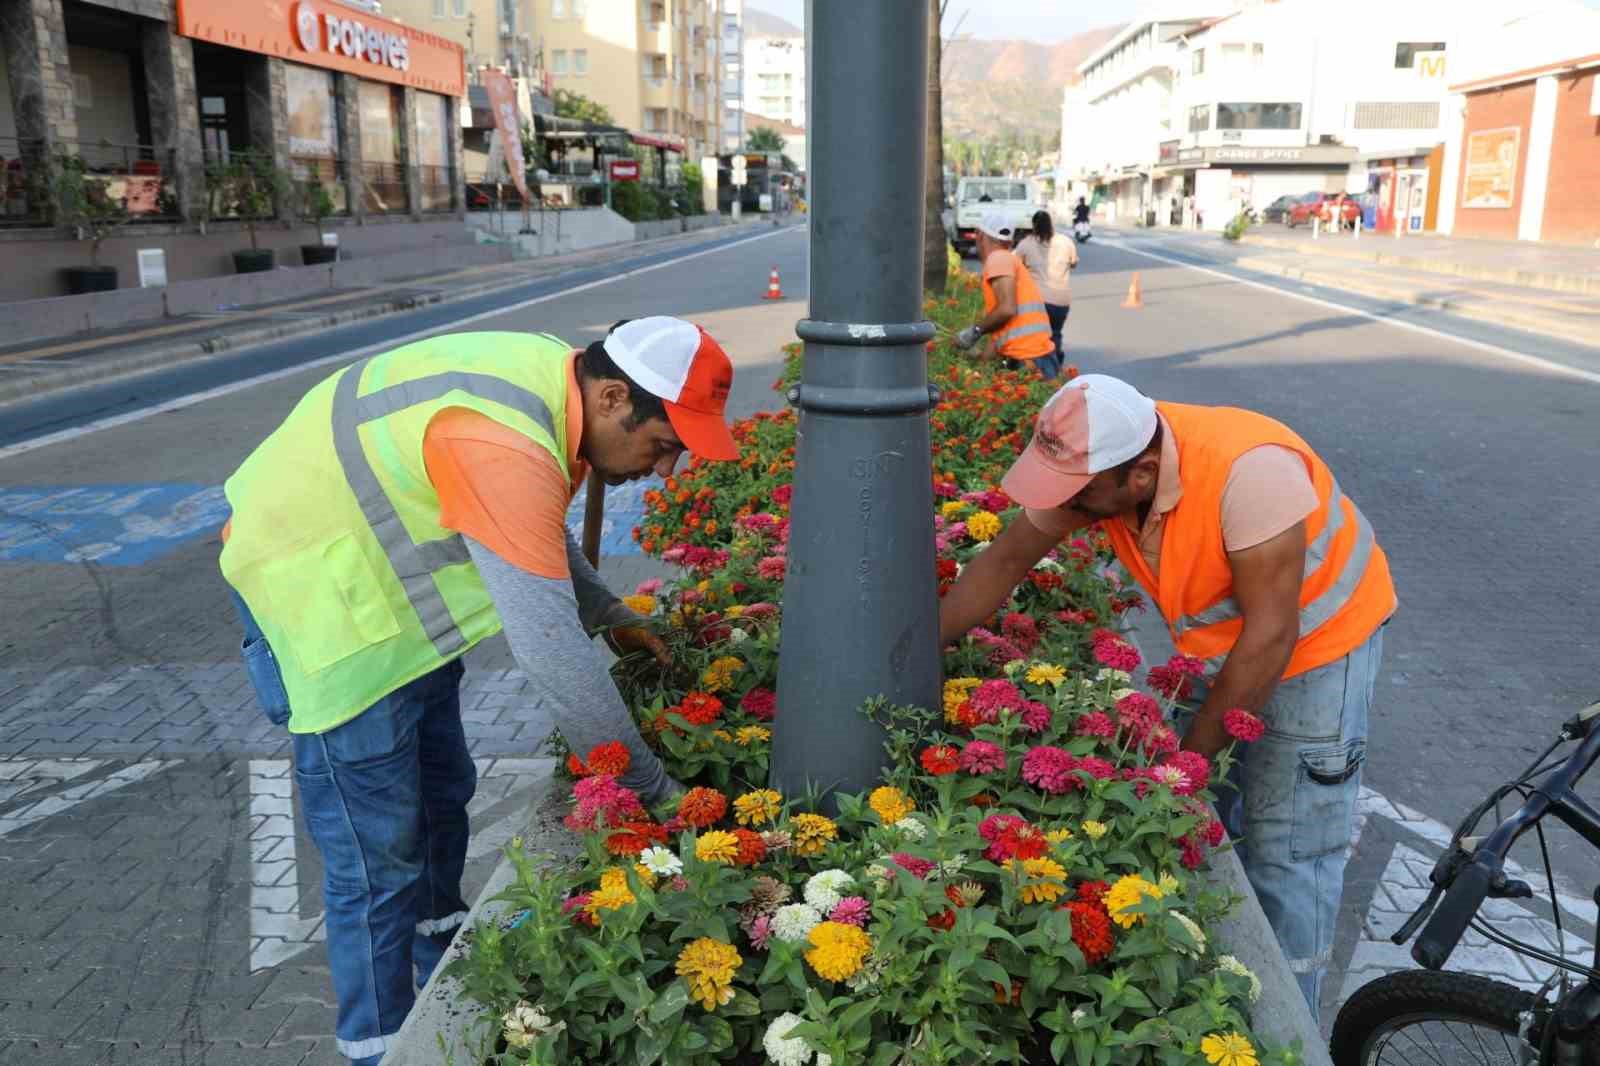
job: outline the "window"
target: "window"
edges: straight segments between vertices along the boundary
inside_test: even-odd
[[[573,51],[572,55],[573,67],[573,72],[578,75],[584,75],[588,73],[588,58],[586,49],[578,49]]]
[[[433,0],[432,7],[432,16],[437,19],[446,17],[446,4],[445,0]]]
[[[570,0],[571,12],[573,17],[581,19],[585,17],[586,13],[586,0]]]
[[[467,9],[466,0],[453,0],[453,9],[452,13],[455,18],[465,18],[467,14]]]
[[[1192,58],[1191,69],[1192,75],[1202,75],[1205,70],[1205,64],[1204,59],[1205,57],[1204,48],[1194,50]]]
[[[1412,69],[1415,65],[1417,53],[1436,52],[1442,52],[1446,50],[1446,42],[1401,42],[1396,44],[1395,59],[1395,69]]]
[[[568,73],[568,51],[559,49],[552,52],[552,58],[551,69],[553,74],[558,75],[564,75]]]
[[[1426,102],[1359,102],[1354,105],[1352,127],[1358,129],[1437,129],[1440,118],[1440,103],[1436,101]]]
[[[1200,105],[1191,108],[1189,114],[1188,131],[1193,132],[1205,131],[1210,128],[1210,105]]]
[[[1301,103],[1218,103],[1217,108],[1217,128],[1224,130],[1265,129],[1299,129],[1301,124]]]
[[[1264,60],[1264,45],[1260,43],[1256,43],[1251,45],[1251,52],[1252,66],[1258,68],[1262,67]]]
[[[567,0],[551,0],[551,17],[559,19],[567,17]]]

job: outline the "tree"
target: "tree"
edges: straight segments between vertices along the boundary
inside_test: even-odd
[[[926,159],[925,166],[925,205],[923,261],[923,288],[926,293],[944,292],[948,280],[946,246],[947,240],[943,223],[945,203],[943,171],[942,78],[942,58],[941,23],[947,0],[927,0],[929,7],[927,93],[927,108],[925,130]]]
[[[761,126],[750,131],[747,140],[747,150],[752,152],[775,153],[782,153],[786,143],[785,139],[772,127]]]
[[[613,125],[613,118],[609,110],[599,103],[583,95],[563,89],[557,89],[554,95],[555,111],[558,117],[574,119],[602,125]]]

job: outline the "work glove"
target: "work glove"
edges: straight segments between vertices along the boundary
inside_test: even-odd
[[[979,325],[974,324],[964,329],[957,334],[955,340],[957,347],[963,350],[968,350],[975,346],[982,335]]]

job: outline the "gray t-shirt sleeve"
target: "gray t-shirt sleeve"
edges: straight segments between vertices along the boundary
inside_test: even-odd
[[[568,530],[566,537],[566,547],[572,590],[575,595],[578,616],[585,631],[590,634],[608,626],[625,625],[637,620],[636,616],[609,588],[583,555],[579,545]]]
[[[646,745],[611,678],[603,654],[579,625],[580,600],[574,594],[575,582],[541,577],[517,568],[471,537],[464,537],[470,555],[496,607],[513,654],[571,749],[581,756],[599,744],[621,740],[631,753],[631,765],[620,781],[651,805],[683,789],[671,778],[654,752]],[[584,563],[589,577],[597,584],[600,578]]]

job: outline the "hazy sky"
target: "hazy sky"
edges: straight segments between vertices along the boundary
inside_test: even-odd
[[[1126,22],[1148,7],[1148,0],[949,0],[944,31],[949,36],[960,22],[960,33],[982,38],[1022,39],[1050,43],[1089,29]],[[805,0],[746,0],[747,6],[771,12],[799,25],[803,24]],[[1582,0],[1589,6],[1600,9],[1600,0]]]

